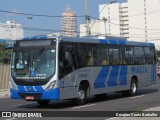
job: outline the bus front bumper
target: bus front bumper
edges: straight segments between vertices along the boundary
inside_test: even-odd
[[[31,92],[20,91],[18,90],[10,89],[11,94],[11,98],[14,99],[24,99],[28,100],[25,98],[29,97],[33,99],[30,99],[34,101],[35,100],[59,100],[59,88],[54,88],[54,89],[46,91],[41,92],[43,91],[37,92],[39,91]]]

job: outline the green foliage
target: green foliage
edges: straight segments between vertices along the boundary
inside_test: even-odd
[[[10,49],[6,50],[2,49],[4,48],[4,44],[1,44],[0,42],[0,64],[5,63],[5,64],[9,64],[11,59],[11,50]]]
[[[0,63],[2,63],[3,53],[3,47],[4,45],[0,43]]]
[[[156,51],[156,54],[157,58],[160,58],[160,51]]]

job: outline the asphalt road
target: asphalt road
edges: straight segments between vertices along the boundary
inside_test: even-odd
[[[151,86],[141,89],[139,89],[138,94],[137,96],[131,97],[125,97],[120,93],[111,93],[106,96],[106,98],[96,99],[98,98],[92,97],[88,98],[87,103],[86,105],[80,106],[76,106],[70,101],[51,102],[48,106],[44,107],[39,106],[36,102],[28,102],[24,100],[13,100],[9,98],[1,99],[0,100],[0,111],[34,111],[71,111],[71,113],[75,114],[75,111],[84,111],[88,114],[91,114],[87,111],[95,111],[94,114],[98,114],[98,111],[141,111],[158,106],[160,106],[160,81],[158,81],[156,85]],[[63,120],[61,119],[68,120],[83,120],[88,119],[97,120],[101,119],[100,120],[112,119],[110,118],[105,116],[101,117],[92,117],[93,113],[92,113],[90,117],[77,117],[79,118],[71,117],[63,117],[63,112],[62,113],[62,117],[57,117],[51,118],[52,117],[46,118],[44,119],[48,120]],[[22,118],[0,118],[0,120],[21,120]],[[41,120],[45,118],[43,118],[32,118],[34,119]],[[29,118],[24,118],[22,119],[25,120]],[[79,114],[83,114],[80,112],[79,112]]]

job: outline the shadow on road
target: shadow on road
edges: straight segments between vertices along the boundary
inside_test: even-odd
[[[56,111],[59,110],[72,107],[75,107],[75,104],[70,100],[63,100],[61,101],[51,101],[48,106],[41,106],[37,103],[34,103],[32,104],[28,102],[28,104],[24,105],[20,105],[15,108],[26,108],[27,111],[27,109],[32,110],[30,109],[31,107],[33,111],[35,109],[33,108],[40,110],[45,110],[43,109],[48,110],[46,109],[54,111],[55,109]],[[124,97],[121,93],[110,93],[108,94],[104,97],[96,97],[92,96],[87,99],[87,104],[95,103],[104,102],[109,102],[113,100],[126,99],[128,99],[128,97]],[[138,92],[137,96],[150,94],[160,91],[157,89],[149,88],[151,89],[139,89]]]

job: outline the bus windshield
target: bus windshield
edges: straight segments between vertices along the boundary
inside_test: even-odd
[[[52,48],[48,49],[44,48],[40,48],[38,49],[15,49],[13,52],[11,67],[11,74],[13,78],[18,79],[42,79],[40,80],[45,79],[54,75],[55,71],[55,53],[56,53],[55,49]]]

